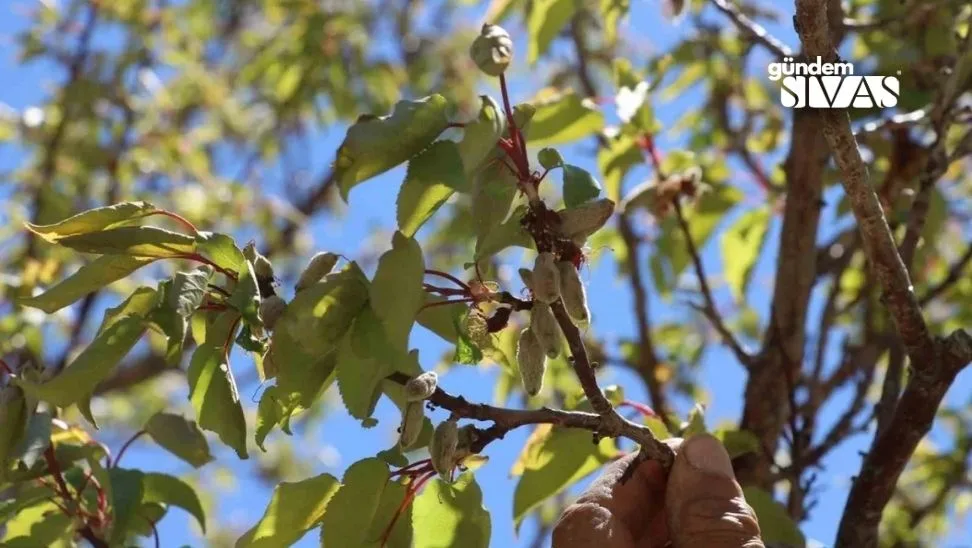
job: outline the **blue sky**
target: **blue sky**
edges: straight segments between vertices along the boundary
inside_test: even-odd
[[[268,444],[299,442],[295,450],[315,457],[313,473],[328,472],[340,477],[347,466],[392,444],[399,412],[384,399],[377,408],[378,427],[362,431],[358,422],[345,414],[335,393],[329,396],[330,412],[317,431],[291,439],[280,433],[272,434]],[[405,169],[398,168],[354,189],[346,215],[339,219],[316,220],[308,227],[316,249],[339,252],[353,259],[361,255],[373,229],[394,227],[395,192],[388,191],[401,182]],[[517,482],[507,474],[529,431],[521,428],[488,448],[489,463],[476,473],[493,523],[492,546],[521,546],[533,541],[533,523],[528,521],[515,538],[512,523],[512,496]],[[851,478],[859,463],[858,451],[866,448],[871,436],[858,436],[835,451],[826,461],[818,483],[820,503],[802,527],[807,536],[828,544],[833,539]],[[629,287],[617,276],[608,250],[587,272],[594,332],[611,340],[634,334],[633,315],[615,311],[631,309]],[[270,497],[270,487],[254,477],[254,460],[241,463],[214,441],[221,457],[233,470],[231,485],[219,495],[220,513],[209,519],[244,529],[257,521]],[[707,421],[710,426],[739,419],[745,374],[730,353],[713,344],[703,358],[701,384],[709,390]],[[46,98],[56,77],[44,65],[17,66],[14,48],[4,47],[0,60],[0,102],[20,111]],[[662,51],[693,29],[687,22],[673,25],[663,17],[660,2],[633,0],[631,14],[623,32],[636,36],[653,51]],[[494,372],[489,368],[455,367],[440,380],[443,389],[462,394],[472,401],[492,401]],[[777,222],[754,276],[748,303],[765,317],[771,295],[778,228]],[[145,439],[132,446],[124,460],[127,466],[177,473],[191,473],[188,467],[157,450]],[[163,546],[202,545],[184,513],[174,509],[158,526]],[[344,132],[331,127],[313,140],[306,168],[318,174],[329,164]],[[0,11],[11,15],[0,19],[0,45],[9,46],[14,33],[25,25],[24,13],[34,5],[21,0],[2,0]],[[695,88],[670,101],[656,104],[656,114],[666,126],[697,105],[702,94]],[[423,368],[434,368],[446,345],[418,326],[413,332],[411,345],[419,350]],[[526,100],[545,82],[520,63],[514,66],[512,93],[514,100]],[[626,371],[609,368],[601,384],[623,384],[630,399],[648,401],[639,380]],[[654,322],[692,318],[690,309],[652,296],[650,306]],[[596,173],[597,168],[589,154],[590,142],[560,149],[568,160]],[[774,6],[784,14],[783,24],[768,28],[791,47],[799,43],[789,24],[790,2],[779,2]],[[718,243],[714,238],[702,253],[708,273],[715,278],[722,269]],[[11,147],[0,147],[0,170],[23,162],[23,152]],[[950,392],[949,399],[956,403],[972,388],[970,374],[965,372]],[[824,241],[839,228],[827,210],[818,241]],[[227,477],[204,469],[203,474],[212,485],[226,486]],[[831,419],[848,394],[837,395],[823,413]],[[719,305],[728,310],[732,304],[728,292],[716,282]],[[658,141],[663,152],[682,144],[662,133]],[[251,366],[247,357],[236,355],[233,370],[245,371]],[[240,387],[245,400],[258,389],[254,382]],[[726,25],[728,21],[710,8],[708,20]],[[299,546],[317,546],[316,532],[305,537]],[[648,172],[642,170],[625,180],[628,188]],[[820,311],[819,294],[812,303],[811,322]],[[742,190],[753,191],[753,186],[744,176],[739,178]],[[468,24],[477,24],[481,14],[470,12]],[[972,521],[952,524],[967,533]],[[265,193],[278,196],[278,185],[270,184]],[[683,414],[693,402],[677,401]],[[515,34],[523,29],[518,22],[508,26]],[[833,188],[827,198],[838,197],[841,190]],[[115,448],[124,438],[107,441]],[[958,530],[950,546],[964,535]],[[445,418],[445,413],[438,410],[435,419]],[[766,166],[781,158],[766,158]]]

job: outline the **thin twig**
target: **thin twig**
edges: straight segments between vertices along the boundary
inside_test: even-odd
[[[712,0],[713,5],[728,16],[733,22],[746,36],[770,50],[776,57],[790,57],[794,55],[793,51],[788,46],[778,39],[773,36],[764,28],[744,14],[734,5],[727,0]]]
[[[148,433],[146,430],[139,430],[126,441],[119,450],[112,464],[112,467],[117,467],[121,460],[123,456],[132,443],[142,436]]]
[[[754,362],[753,356],[745,351],[725,324],[721,316],[717,310],[713,296],[707,280],[702,262],[680,203],[677,196],[672,202],[678,223],[685,239],[688,252],[691,258],[705,303],[704,307],[694,307],[704,314],[720,335],[723,341],[731,350],[739,362],[748,369],[752,369]]]

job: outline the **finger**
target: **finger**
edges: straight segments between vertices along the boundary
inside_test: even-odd
[[[729,455],[717,439],[707,434],[699,434],[684,442],[672,468],[668,483],[666,502],[669,528],[675,547],[705,546],[712,548],[748,548],[763,547],[758,524],[753,511],[745,501],[742,491],[734,476]]]
[[[667,539],[667,526],[663,512],[665,497],[665,475],[663,470],[655,461],[645,461],[638,466],[631,477],[622,485],[619,480],[636,456],[632,453],[607,466],[603,472],[574,503],[566,509],[554,529],[553,544],[554,548],[593,546],[600,548],[643,547],[649,546],[644,539]]]

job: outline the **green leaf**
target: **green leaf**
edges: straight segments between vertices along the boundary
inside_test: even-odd
[[[118,322],[128,317],[144,318],[157,306],[159,299],[158,293],[155,289],[147,287],[140,287],[131,294],[121,303],[117,306],[106,310],[96,336],[100,335],[105,332]]]
[[[170,475],[159,473],[144,473],[143,478],[143,503],[161,503],[179,507],[185,510],[193,516],[199,524],[204,534],[206,530],[206,524],[205,513],[196,491],[190,485],[178,478]]]
[[[575,93],[569,93],[539,105],[531,121],[528,141],[533,146],[547,146],[574,141],[595,134],[604,126],[604,115],[599,111],[589,106]],[[570,4],[575,4],[574,0],[570,0]]]
[[[102,256],[83,266],[71,275],[43,293],[34,297],[21,299],[16,302],[21,305],[40,309],[48,313],[53,313],[73,303],[83,297],[129,275],[140,268],[154,261],[154,258],[133,257],[120,255],[107,255]]]
[[[744,301],[747,289],[754,267],[758,260],[765,243],[771,217],[770,207],[764,206],[748,211],[739,218],[735,223],[721,234],[720,245],[726,282],[737,301]]]
[[[200,467],[213,460],[208,443],[196,422],[179,415],[163,412],[159,412],[152,416],[145,425],[145,429],[155,442],[167,451],[196,468]]]
[[[136,316],[129,316],[118,321],[98,336],[63,370],[47,382],[36,384],[21,378],[15,381],[32,397],[43,400],[62,408],[75,403],[93,393],[96,387],[131,349],[140,338],[146,329],[146,324],[143,319]]]
[[[493,227],[489,232],[477,239],[475,250],[475,260],[480,262],[493,256],[509,247],[514,246],[529,248],[533,248],[533,239],[524,227],[521,222],[528,210],[528,206],[523,204],[516,207],[506,220],[497,226]]]
[[[505,115],[495,100],[486,95],[480,96],[481,106],[477,119],[466,124],[463,129],[463,137],[458,146],[458,151],[465,174],[471,174],[477,169],[496,147],[498,141],[504,134],[507,128],[507,123]],[[455,188],[460,191],[465,191],[465,189]]]
[[[682,426],[682,430],[681,437],[688,439],[693,435],[707,432],[704,420],[704,407],[697,402],[690,411],[687,420]]]
[[[238,280],[231,294],[228,302],[234,309],[238,310],[247,324],[255,326],[262,326],[262,321],[259,316],[260,294],[258,283],[252,264],[244,259],[238,271]]]
[[[235,380],[228,361],[228,345],[238,324],[239,314],[235,311],[225,311],[219,315],[207,331],[205,342],[197,347],[192,356],[187,373],[190,392],[190,399],[200,427],[216,433],[225,444],[233,448],[241,459],[247,459],[246,436],[246,424]]]
[[[300,367],[300,363],[290,363],[291,359],[298,362],[309,358],[316,362],[336,349],[338,343],[368,300],[368,281],[355,263],[351,263],[348,267],[338,273],[330,274],[325,280],[298,293],[289,304],[275,326],[270,352],[270,356],[278,373],[278,385],[288,382],[287,376],[296,368]]]
[[[351,415],[359,419],[365,419],[371,416],[379,398],[382,380],[393,371],[392,360],[394,353],[389,347],[382,323],[370,306],[366,306],[355,320],[350,333],[342,342],[337,358],[337,383],[342,400]]]
[[[281,397],[278,395],[279,389],[275,386],[271,386],[264,391],[258,404],[257,413],[255,435],[255,442],[262,451],[266,452],[264,445],[265,440],[274,427],[282,422],[287,411],[284,407]]]
[[[141,471],[113,467],[108,469],[107,474],[111,487],[111,503],[112,519],[111,532],[109,536],[110,544],[114,545],[122,544],[128,533],[133,520],[137,519],[137,510],[143,497],[144,489],[143,479],[144,475]]]
[[[331,474],[322,474],[297,482],[281,482],[275,487],[270,501],[260,521],[236,541],[236,548],[268,548],[292,545],[302,537],[305,533],[319,524],[331,499],[342,485]]]
[[[181,358],[189,321],[203,302],[208,291],[208,285],[212,277],[213,271],[212,267],[204,265],[189,272],[179,272],[175,274],[170,283],[163,282],[160,286],[160,290],[163,294],[163,305],[152,313],[150,319],[159,326],[168,338],[166,357],[168,363],[176,366]]]
[[[433,144],[409,162],[405,180],[399,192],[397,202],[397,219],[400,230],[407,236],[414,236],[418,230],[455,192],[467,185],[457,145],[451,141],[440,141]]]
[[[415,240],[396,231],[392,241],[393,247],[381,257],[369,291],[371,306],[384,326],[391,348],[402,350],[406,349],[409,335],[417,313],[425,301],[425,293],[422,285],[424,277],[424,261],[421,248]]]
[[[195,241],[193,237],[159,228],[146,226],[119,227],[91,233],[68,236],[58,240],[59,244],[81,252],[111,255],[124,255],[147,258],[168,258],[183,257],[195,253]]]
[[[217,266],[231,272],[239,272],[245,260],[243,253],[237,246],[233,238],[225,234],[208,232],[199,232],[196,237],[196,249],[197,253],[208,259]]]
[[[359,546],[364,544],[377,511],[384,490],[389,483],[389,473],[387,464],[376,458],[369,458],[354,463],[345,474],[342,486],[333,497],[328,505],[322,520],[321,545],[327,548],[339,546]]]
[[[761,447],[758,438],[751,432],[747,430],[741,430],[719,429],[713,435],[721,441],[732,459],[747,453],[758,453]]]
[[[342,198],[346,201],[350,190],[359,183],[386,171],[411,158],[427,147],[448,127],[447,111],[448,103],[443,96],[435,94],[416,101],[401,101],[396,104],[391,115],[380,117],[369,115],[361,116],[349,129],[337,153],[335,164],[335,173]]]
[[[622,136],[610,141],[608,146],[600,148],[597,154],[598,168],[604,180],[605,195],[617,203],[621,202],[620,198],[623,179],[631,168],[644,162],[643,154],[633,136]]]
[[[381,538],[394,518],[394,524],[388,535],[385,546],[392,547],[412,547],[412,504],[399,511],[407,493],[407,487],[399,481],[389,481],[384,488],[367,537],[366,546],[377,548],[381,547]]]
[[[44,225],[37,225],[25,222],[27,228],[48,242],[55,243],[66,237],[103,231],[115,227],[128,225],[160,210],[148,202],[139,202],[126,202],[110,206],[93,209],[81,213],[54,224]]]
[[[550,429],[533,448],[523,464],[524,470],[515,490],[513,516],[517,529],[526,515],[544,501],[566,489],[601,466],[615,454],[612,440],[604,439],[598,444],[592,443],[592,435],[590,431],[579,429],[554,427]]]
[[[534,65],[539,57],[545,53],[553,40],[573,17],[577,9],[578,2],[574,0],[535,0],[532,5],[527,17],[528,42],[527,59],[529,64]]]
[[[7,534],[0,540],[5,548],[35,548],[39,546],[60,547],[73,546],[72,539],[74,532],[74,520],[60,511],[53,502],[45,501],[44,503],[30,506],[24,509],[11,519],[3,524]]]
[[[13,384],[0,389],[0,483],[4,480],[6,475],[8,458],[14,451],[27,431],[29,414],[26,400],[21,389]]]
[[[783,505],[774,500],[770,494],[759,488],[750,486],[744,488],[744,494],[746,501],[755,512],[760,526],[762,540],[768,545],[777,543],[789,546],[802,547],[806,545],[806,541],[804,535],[790,517]]]
[[[456,343],[458,335],[456,320],[467,308],[466,303],[455,303],[455,304],[435,306],[426,306],[418,312],[417,319],[418,323],[448,342]],[[429,296],[426,301],[426,305],[446,301],[445,297]]]
[[[438,478],[429,482],[413,503],[413,524],[415,548],[485,548],[490,545],[491,523],[489,512],[483,505],[482,492],[471,472],[463,473],[452,486]]]
[[[495,162],[484,167],[474,178],[472,194],[472,216],[476,235],[481,240],[498,227],[507,217],[514,199],[518,191],[517,180],[502,162]]]
[[[35,412],[29,414],[26,427],[13,450],[7,456],[22,465],[22,468],[31,469],[39,460],[44,451],[51,445],[52,421],[52,415],[48,412]]]
[[[595,198],[600,194],[601,188],[600,183],[587,171],[574,165],[568,164],[563,166],[563,195],[565,204],[568,209],[577,206]]]

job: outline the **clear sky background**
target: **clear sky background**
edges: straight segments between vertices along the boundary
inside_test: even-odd
[[[315,457],[313,474],[328,472],[340,478],[347,466],[393,444],[399,418],[397,409],[384,399],[377,408],[378,427],[366,431],[344,412],[335,390],[329,391],[329,414],[318,430],[291,439],[277,430],[268,440],[268,446],[295,442],[298,453]],[[401,167],[355,188],[345,216],[315,221],[309,229],[316,249],[338,252],[353,259],[368,251],[374,231],[394,228],[395,189],[405,175]],[[25,13],[35,6],[27,0],[0,0],[0,103],[18,111],[45,100],[63,74],[42,63],[18,66],[12,37],[27,24]],[[512,502],[516,481],[508,472],[530,430],[520,428],[487,448],[489,463],[476,473],[493,520],[492,546],[526,546],[534,539],[534,525],[528,519],[517,537],[513,531]],[[233,474],[213,473],[209,466],[200,473],[208,483],[225,491],[210,491],[219,497],[219,514],[208,519],[244,530],[260,519],[273,487],[257,479],[254,460],[240,462],[214,439],[212,445]],[[861,461],[858,453],[869,445],[871,434],[855,437],[831,454],[819,474],[817,496],[820,502],[802,528],[807,536],[828,546],[833,541],[851,477]],[[608,249],[586,271],[594,332],[610,341],[635,334],[629,287],[617,275]],[[702,358],[701,383],[708,391],[707,425],[739,420],[745,373],[730,353],[714,343]],[[633,0],[631,13],[622,31],[652,52],[662,52],[694,29],[688,22],[672,25],[664,16],[660,1]],[[443,388],[473,401],[492,401],[495,369],[457,366],[440,380]],[[779,227],[778,221],[772,230],[749,293],[750,304],[765,318],[771,296]],[[176,473],[198,473],[156,448],[145,438],[132,446],[125,458],[125,466]],[[332,127],[318,132],[308,158],[303,159],[312,181],[328,167],[343,136],[344,128]],[[186,514],[174,508],[158,526],[163,546],[204,545]],[[512,100],[528,100],[545,82],[543,73],[526,68],[521,46],[512,72]],[[656,116],[667,126],[700,103],[701,91],[695,87],[671,101],[656,102]],[[422,366],[428,370],[437,364],[447,345],[417,325],[412,334],[411,346],[419,349]],[[716,237],[704,248],[703,259],[714,284],[720,308],[730,310],[733,302],[718,278],[723,268]],[[600,383],[624,385],[629,400],[648,401],[640,380],[625,370],[608,368]],[[692,318],[694,312],[679,304],[651,297],[652,322]],[[785,2],[762,2],[782,12],[781,25],[767,25],[770,31],[797,50],[798,40],[789,23],[794,4]],[[560,149],[568,160],[597,174],[590,141]],[[0,170],[6,171],[25,160],[22,149],[0,146]],[[954,533],[943,546],[966,546],[972,520],[953,521]],[[972,388],[972,373],[964,372],[949,394],[949,402],[961,403]],[[824,212],[818,241],[823,241],[848,224],[834,223],[833,207]],[[744,170],[732,182],[747,192],[747,204],[762,199]],[[249,358],[237,352],[232,363],[238,377],[251,378]],[[838,394],[823,411],[826,425],[850,394]],[[283,199],[279,192],[280,173],[271,173],[263,193]],[[679,147],[681,140],[663,131],[658,139],[662,152]],[[256,401],[259,387],[253,381],[240,387],[244,399]],[[638,169],[624,183],[628,189],[649,174]],[[707,20],[726,25],[729,21],[709,7]],[[318,546],[316,531],[306,536],[298,546]],[[479,25],[481,10],[471,10],[465,23]],[[816,294],[811,309],[811,322],[819,313],[822,299]],[[116,448],[128,434],[106,440],[101,432],[98,437]],[[825,199],[835,205],[841,189],[833,187]],[[515,36],[522,35],[521,21],[506,26]],[[681,414],[691,408],[691,401],[676,401]],[[447,414],[439,409],[432,419],[441,421]],[[767,168],[782,158],[764,158]],[[554,48],[556,53],[569,56],[569,49]],[[0,184],[0,200],[10,196]],[[508,257],[517,262],[521,255],[513,253]],[[287,299],[292,284],[283,287]],[[613,117],[613,106],[607,104],[608,115]],[[498,97],[496,89],[482,88]],[[381,240],[390,247],[390,237]]]

